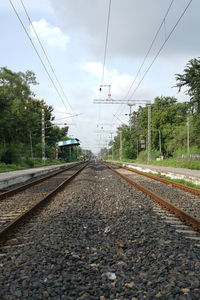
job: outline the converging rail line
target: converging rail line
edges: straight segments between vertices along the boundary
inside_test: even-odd
[[[26,217],[31,215],[35,210],[44,205],[55,195],[68,183],[76,176],[87,166],[88,162],[84,163],[80,163],[76,164],[71,167],[61,171],[59,171],[46,177],[24,185],[20,187],[4,193],[0,195],[0,208],[1,212],[0,221],[0,242],[3,242],[7,237]]]
[[[169,181],[170,180],[161,179],[151,175],[136,171],[130,170],[127,168],[106,164],[111,170],[120,176],[132,185],[143,192],[149,196],[154,200],[160,204],[187,224],[193,227],[193,229],[199,232],[200,232],[200,222],[199,217],[197,218],[187,212],[185,208],[183,209],[180,208],[175,205],[161,196],[159,195],[159,189],[157,189],[158,193],[154,193],[150,187],[150,189],[146,187],[143,180],[142,184],[141,184],[133,179],[131,175],[131,173],[139,174],[141,177],[141,175],[149,178],[153,180],[157,180],[168,185],[174,186],[174,187],[183,189],[186,191],[194,194],[197,195],[198,190],[194,189],[192,192],[193,188],[188,188],[182,185],[178,185],[173,182]],[[177,190],[174,194],[174,197],[178,196]],[[198,206],[200,204],[199,200],[198,202]],[[189,203],[192,203],[191,199]],[[189,201],[188,199],[189,197],[186,199]],[[199,192],[198,195],[200,194]]]
[[[55,176],[73,168],[76,166],[80,165],[80,163],[76,163],[71,166],[62,168],[61,170],[57,171],[55,171],[51,172],[51,174],[44,176],[43,176],[38,179],[36,179],[30,182],[26,183],[14,188],[12,188],[7,191],[0,193],[0,200],[4,199],[10,196],[17,194],[19,192],[23,191],[28,188],[35,185],[40,183]]]
[[[200,249],[200,235],[173,216],[148,196],[132,186],[122,178],[114,173],[100,161],[91,161],[85,169],[65,188],[56,195],[49,203],[26,218],[0,247],[0,264],[1,268],[0,277],[1,286],[0,293],[0,299],[11,299],[98,299],[190,299],[199,300],[199,279],[200,265],[199,261]],[[129,171],[120,169],[123,174],[128,173],[134,175]],[[192,232],[190,240],[188,231]],[[182,234],[183,228],[187,233]]]
[[[159,181],[164,183],[169,184],[173,186],[183,190],[191,193],[195,195],[200,195],[200,190],[198,189],[193,188],[188,186],[186,186],[182,184],[174,182],[170,180],[149,174],[136,170],[135,170],[125,167],[122,168],[130,171],[134,173],[141,174],[139,175],[145,176],[154,180]]]

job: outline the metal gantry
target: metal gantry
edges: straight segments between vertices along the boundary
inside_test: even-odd
[[[109,92],[108,98],[104,99],[94,99],[93,102],[95,104],[128,104],[126,105],[130,106],[130,112],[129,117],[131,117],[131,110],[132,106],[140,104],[146,104],[148,108],[148,134],[147,153],[147,161],[150,162],[151,160],[151,100],[135,100],[131,99],[127,100],[123,99],[112,99]],[[120,146],[120,157],[122,154],[121,155],[122,150]],[[130,120],[129,121],[130,123]]]
[[[151,100],[132,100],[118,99],[114,99],[110,97],[111,98],[101,99],[94,99],[93,102],[95,104],[125,104],[129,105],[146,104],[151,104]]]

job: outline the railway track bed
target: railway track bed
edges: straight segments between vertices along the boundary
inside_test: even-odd
[[[55,193],[57,189],[61,188],[63,184],[69,180],[75,174],[79,172],[86,164],[78,164],[74,166],[39,179],[16,188],[4,193],[0,195],[0,209],[1,213],[0,218],[0,240],[4,238],[8,232],[12,230],[23,218],[31,212],[42,203],[49,198]]]
[[[2,268],[0,275],[0,281],[2,288],[0,292],[0,298],[5,299],[97,299],[101,300],[110,299],[130,299],[134,300],[147,299],[199,299],[200,249],[196,240],[187,238],[184,234],[177,232],[175,226],[168,222],[163,222],[164,217],[170,219],[170,215],[156,203],[147,196],[113,173],[105,166],[93,163],[88,166],[62,191],[49,204],[40,214],[32,219],[34,226],[23,227],[15,236],[12,242],[8,241],[3,246],[1,250],[0,264]]]
[[[198,231],[200,232],[200,191],[198,190],[181,185],[168,180],[158,178],[158,177],[147,174],[141,172],[130,170],[126,168],[110,165],[108,165],[111,169],[122,177],[130,183],[144,192],[162,205],[163,205],[186,222],[194,227]]]

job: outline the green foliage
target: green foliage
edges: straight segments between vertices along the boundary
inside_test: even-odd
[[[192,112],[197,112],[199,115],[200,111],[200,58],[194,58],[189,61],[184,69],[184,73],[182,74],[176,74],[177,86],[179,91],[184,87],[185,87],[189,89],[185,92],[191,97],[190,99],[190,103]]]
[[[178,149],[176,151],[175,150],[173,154],[175,155],[173,156],[180,159],[182,155],[188,155],[188,150],[185,146],[184,148]],[[200,154],[199,148],[196,146],[192,146],[194,147],[190,147],[190,155],[196,154]]]
[[[147,151],[141,151],[139,154],[138,159],[141,161],[147,161]],[[159,151],[155,150],[152,150],[151,153],[151,158],[152,160],[156,160],[156,158],[157,158],[161,155]]]
[[[0,163],[0,173],[3,172],[13,171],[17,170],[30,168],[34,167],[38,167],[51,165],[64,163],[64,161],[60,160],[46,160],[45,162],[41,160],[28,161],[24,160],[18,164],[10,164]]]
[[[32,168],[34,167],[34,161],[29,158],[26,158],[20,162],[20,165],[25,167]]]
[[[15,163],[19,160],[19,156],[17,150],[15,148],[11,148],[9,149],[8,149],[4,152],[2,153],[1,157],[1,161],[6,164],[11,164]]]
[[[187,90],[186,92],[190,97],[190,102],[178,103],[176,98],[172,97],[156,97],[153,104],[151,104],[151,137],[152,159],[156,159],[158,156],[162,155],[165,159],[171,157],[181,157],[188,160],[193,158],[195,154],[200,154],[200,70],[200,58],[196,59],[191,59],[187,64],[184,70],[183,74],[176,74],[177,85],[179,92],[184,86]],[[139,107],[138,110],[131,114],[131,122],[130,126],[123,125],[118,128],[117,134],[114,138],[112,148],[113,146],[113,155],[115,160],[121,158],[124,160],[133,160],[139,157],[139,160],[143,162],[147,161],[147,152],[148,120],[148,107]],[[194,162],[190,162],[190,167],[195,168],[197,167]],[[161,160],[156,164],[164,164]],[[190,154],[188,156],[188,149]]]
[[[186,125],[187,119],[188,103],[177,103],[177,99],[173,97],[165,97],[156,97],[153,104],[151,106],[151,133],[152,159],[156,158],[161,155],[168,157],[172,156],[174,151],[177,150],[177,141],[181,148],[186,145]],[[117,134],[114,138],[113,145],[113,149],[114,159],[120,159],[120,131],[121,133],[122,159],[136,159],[138,155],[141,160],[143,161],[147,160],[146,148],[147,146],[148,124],[148,111],[147,107],[139,107],[138,111],[134,112],[131,117],[131,126],[122,125],[122,126],[118,128]]]
[[[168,166],[184,168],[192,169],[196,170],[200,170],[200,161],[181,160],[173,159],[165,159],[167,160],[159,161],[155,161],[151,162],[152,164],[157,165],[164,166]]]
[[[35,74],[31,71],[17,73],[5,68],[0,68],[0,161],[9,164],[20,164],[30,167],[34,166],[31,158],[42,158],[41,130],[42,126],[42,110],[44,110],[45,120],[45,156],[49,159],[55,158],[55,143],[61,140],[67,139],[68,127],[59,128],[58,125],[54,127],[53,122],[54,118],[52,115],[53,107],[46,104],[44,100],[35,99],[33,98],[34,94],[31,90],[31,85],[37,84]],[[72,154],[69,160],[73,160],[78,159],[73,149]]]
[[[174,182],[182,184],[186,186],[198,189],[200,189],[200,185],[197,185],[191,182],[187,181],[183,179],[173,179],[169,177],[166,176],[165,178],[170,180]]]
[[[143,161],[147,161],[147,151],[141,151],[139,154],[138,159],[143,162]]]

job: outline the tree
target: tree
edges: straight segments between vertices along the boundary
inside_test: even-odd
[[[20,72],[18,73],[12,71],[4,67],[5,68],[0,68],[0,137],[7,142],[12,142],[16,139],[17,135],[16,134],[16,130],[18,127],[19,116],[21,116],[23,111],[25,111],[27,105],[33,94],[30,88],[30,84],[37,84],[34,72],[28,71],[25,73]]]
[[[152,113],[151,127],[152,129],[152,149],[159,151],[161,143],[162,153],[167,156],[171,156],[172,154],[171,150],[168,146],[170,141],[175,137],[177,133],[176,129],[183,124],[186,124],[187,113],[188,109],[188,103],[177,103],[177,99],[173,97],[165,97],[161,96],[154,99],[154,102],[151,107]],[[143,134],[147,136],[147,109],[146,107],[141,110],[140,119],[141,126],[143,130]]]
[[[24,73],[20,72],[17,73],[5,68],[0,68],[0,156],[1,160],[7,163],[17,162],[21,158],[30,157],[32,153],[36,157],[41,157],[41,140],[42,118],[42,111],[44,108],[45,116],[45,120],[46,148],[48,157],[55,157],[55,142],[66,137],[68,131],[68,127],[61,128],[57,127],[53,127],[53,123],[54,118],[52,115],[53,107],[46,104],[44,100],[35,99],[33,98],[34,94],[31,90],[31,85],[37,84],[35,75],[31,70]]]
[[[154,98],[154,102],[151,106],[152,115],[151,122],[151,132],[152,156],[158,156],[160,154],[160,146],[161,148],[161,152],[166,156],[171,156],[176,149],[186,145],[186,124],[188,108],[189,107],[188,103],[178,103],[176,98],[172,97],[165,97],[162,96]],[[122,157],[132,159],[134,159],[138,156],[139,152],[146,150],[146,144],[148,133],[148,108],[140,106],[138,110],[132,113],[130,126],[122,125],[118,130],[117,135],[114,139],[113,150],[115,158],[119,158],[120,138],[119,132],[122,131]],[[145,152],[143,156],[145,157],[147,153]]]
[[[182,74],[176,74],[177,85],[175,86],[178,87],[178,88],[179,93],[183,86],[189,89],[185,92],[191,97],[190,100],[191,108],[193,113],[195,113],[195,111],[198,115],[200,112],[200,58],[194,58],[189,61],[184,69],[184,73]]]

